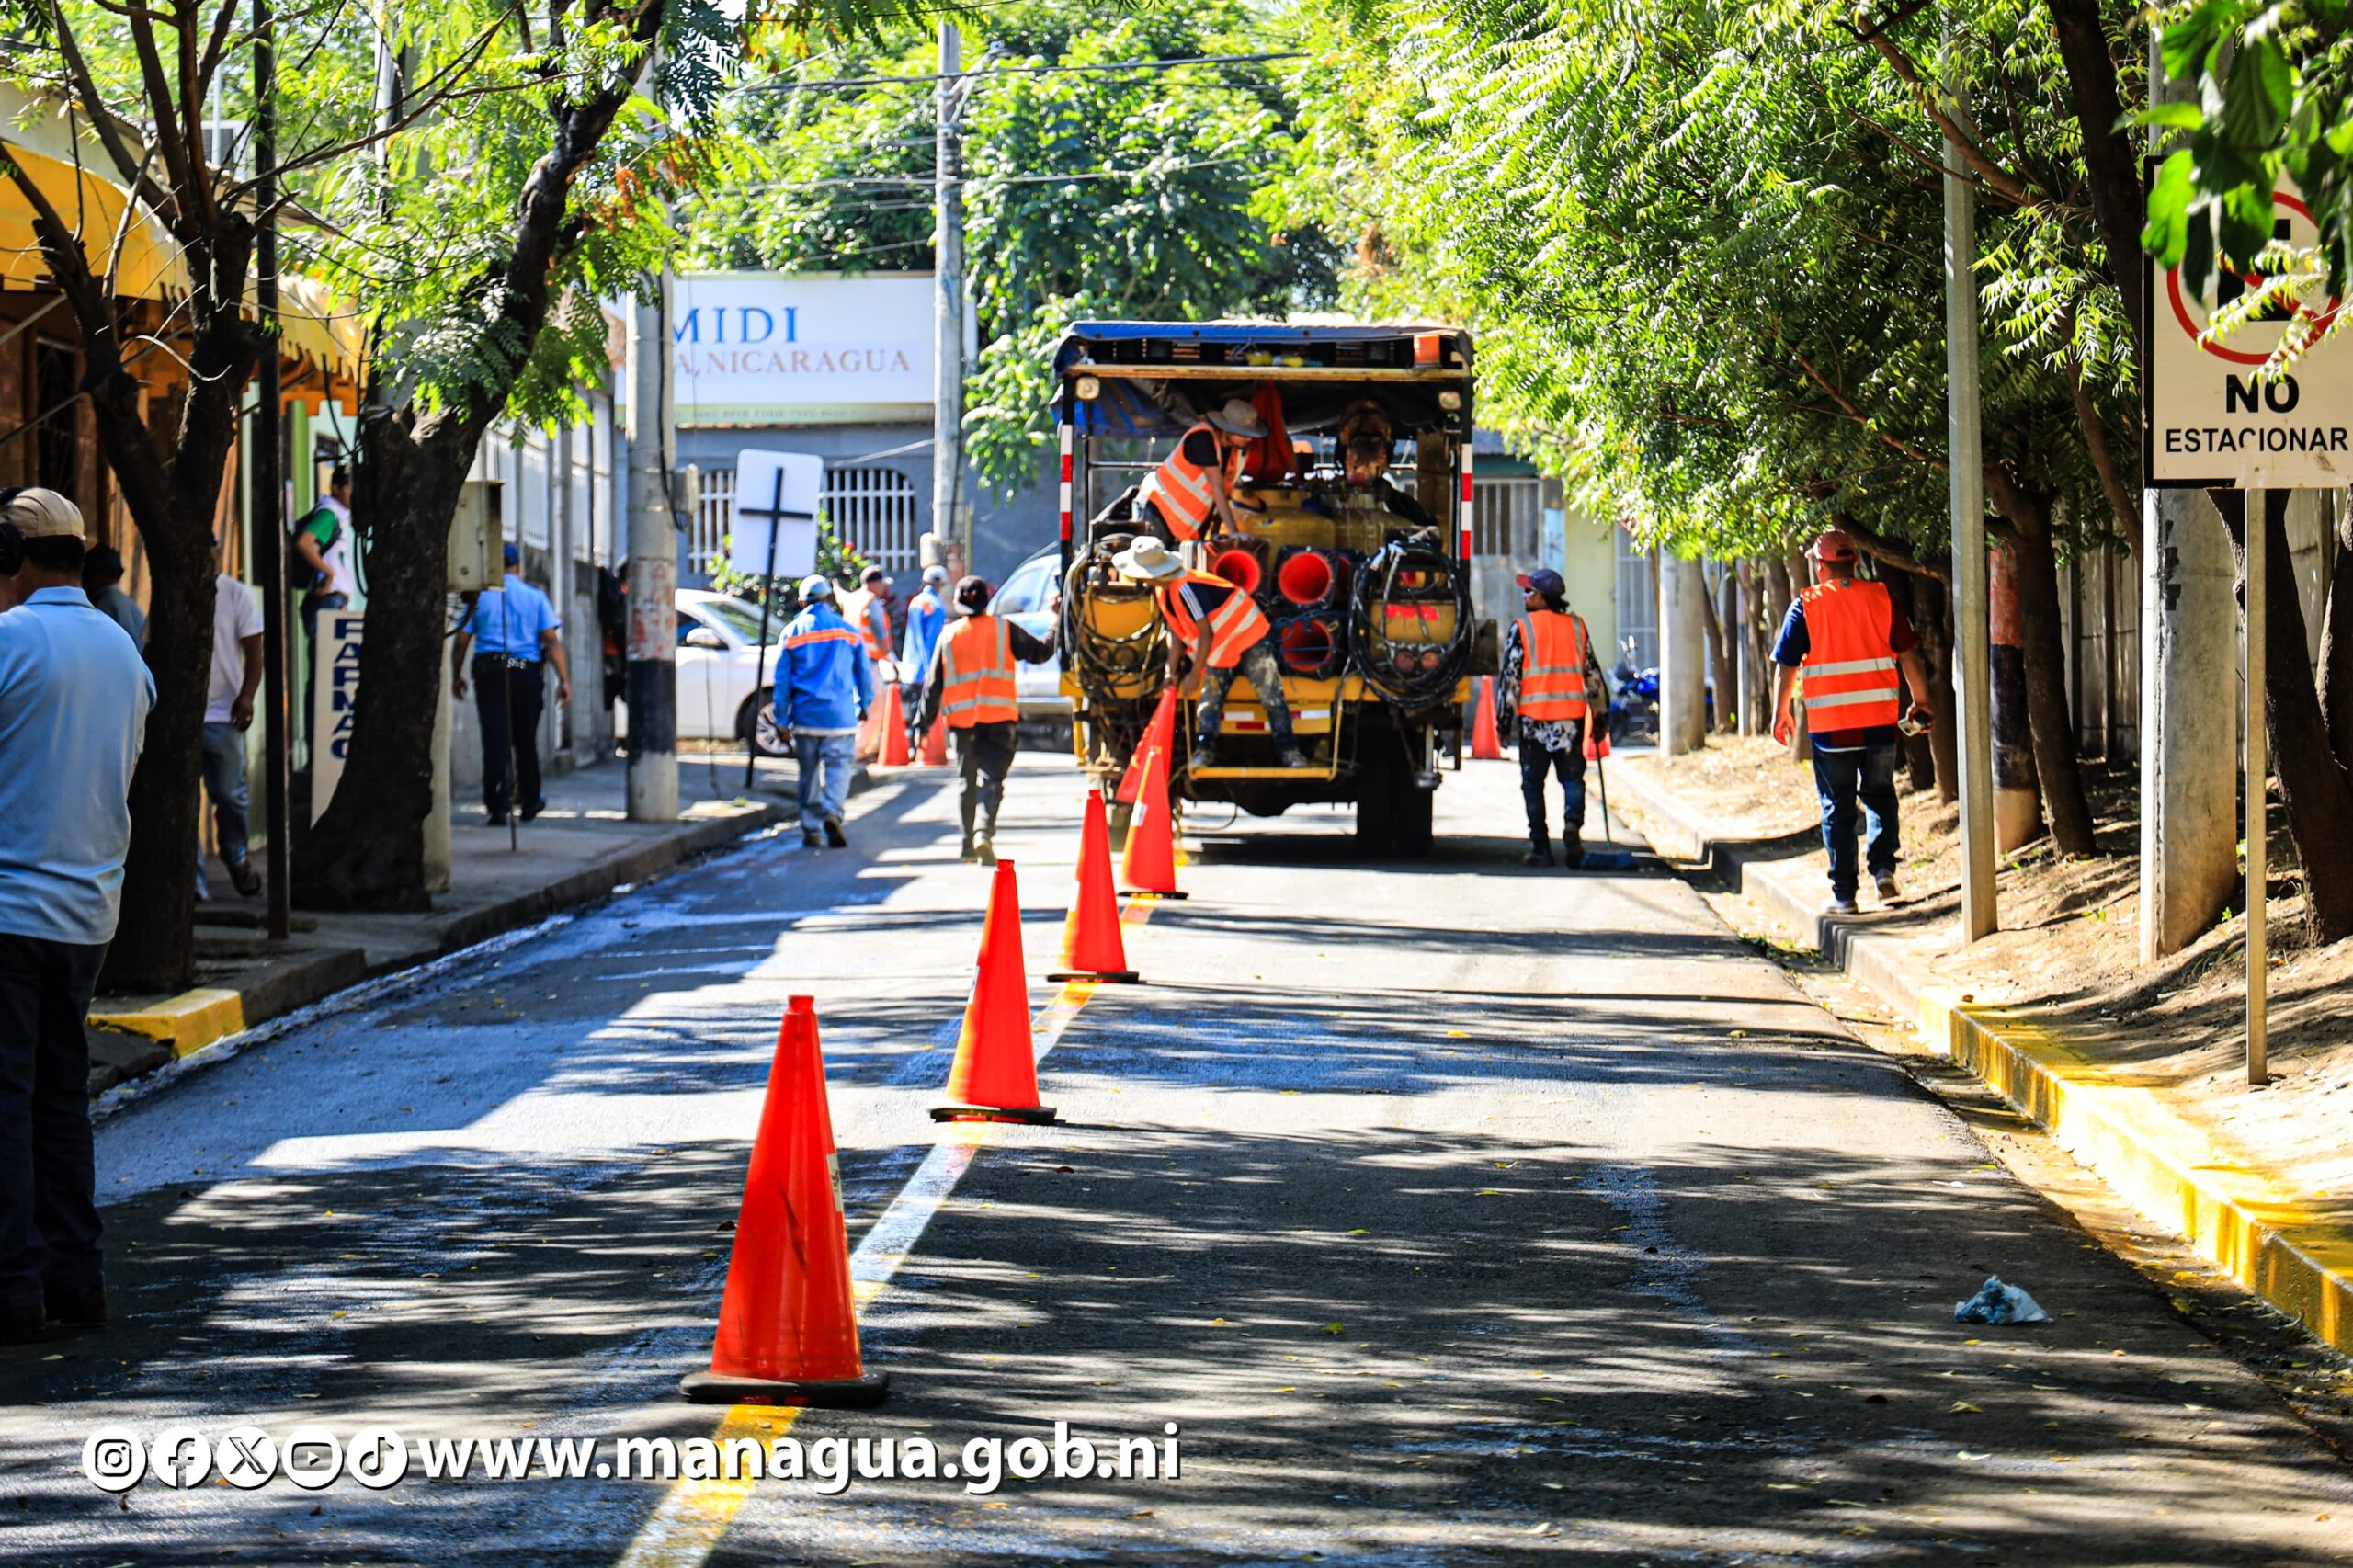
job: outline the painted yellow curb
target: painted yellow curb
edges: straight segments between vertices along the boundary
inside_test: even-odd
[[[246,1028],[241,993],[214,988],[197,988],[153,1006],[128,1012],[89,1015],[91,1024],[169,1043],[176,1056],[184,1056]]]
[[[2148,1088],[2118,1083],[2107,1071],[2083,1060],[2048,1029],[2002,1009],[1963,1005],[1952,992],[1923,988],[1920,1024],[1928,1040],[2046,1128],[2069,1153],[2095,1170],[2142,1212],[2177,1226],[2193,1249],[2338,1350],[2353,1351],[2353,1232],[2297,1201],[2280,1184],[2218,1143],[2211,1135],[2157,1102]]]

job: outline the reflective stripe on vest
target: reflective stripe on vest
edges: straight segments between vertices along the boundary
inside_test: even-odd
[[[1270,633],[1270,625],[1253,600],[1236,585],[1212,574],[1188,571],[1179,585],[1159,591],[1162,614],[1183,642],[1193,647],[1206,668],[1221,669],[1236,667],[1243,653]],[[1208,614],[1206,649],[1203,653],[1204,631],[1184,599],[1184,585],[1198,584],[1229,589],[1224,601]]]
[[[1018,699],[1006,621],[1000,617],[979,615],[967,619],[942,640],[938,656],[944,665],[941,715],[951,729],[964,729],[980,723],[1017,722],[1019,717]]]
[[[870,596],[859,609],[857,630],[867,657],[870,660],[883,660],[889,657],[887,640],[888,619],[880,598]],[[881,612],[883,632],[878,634],[875,626],[878,611]]]
[[[1215,506],[1214,468],[1196,464],[1184,456],[1184,447],[1195,431],[1214,433],[1206,423],[1196,425],[1178,439],[1176,449],[1147,476],[1140,489],[1140,499],[1152,501],[1179,542],[1195,540],[1211,515]],[[1229,490],[1234,476],[1231,472],[1226,475]],[[1239,460],[1221,459],[1221,463],[1230,465]]]
[[[832,627],[821,626],[786,638],[783,645],[789,649],[804,647],[833,641],[858,642],[859,640],[856,632],[847,626]]]
[[[1835,578],[1802,594],[1809,652],[1802,665],[1804,701],[1810,728],[1817,732],[1848,730],[1894,725],[1901,716],[1899,667],[1890,642],[1892,603],[1884,583]]]
[[[1530,612],[1520,620],[1522,664],[1518,708],[1519,715],[1535,720],[1581,720],[1588,715],[1584,673],[1586,661],[1586,632],[1580,619],[1571,614],[1541,609]]]

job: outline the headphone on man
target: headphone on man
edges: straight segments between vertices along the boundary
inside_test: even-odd
[[[0,576],[13,576],[21,569],[23,562],[23,537],[18,529],[0,516]],[[26,487],[0,487],[0,513],[19,495],[25,493]]]

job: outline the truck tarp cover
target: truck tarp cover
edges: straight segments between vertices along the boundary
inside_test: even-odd
[[[1206,364],[1218,365],[1237,348],[1326,359],[1336,345],[1406,345],[1402,358],[1410,365],[1410,344],[1418,336],[1437,332],[1449,338],[1457,374],[1467,375],[1472,358],[1469,334],[1436,324],[1297,325],[1277,323],[1078,323],[1063,338],[1054,360],[1074,429],[1082,437],[1174,438],[1229,397],[1251,398],[1261,381],[1275,380],[1281,387],[1286,425],[1295,434],[1332,428],[1348,405],[1368,397],[1381,404],[1401,436],[1436,426],[1465,429],[1470,400],[1458,414],[1442,413],[1436,403],[1437,387],[1427,382],[1339,379],[1285,381],[1280,369],[1233,364],[1233,377],[1181,380],[1129,379],[1117,374],[1120,362],[1134,362],[1115,346],[1154,340],[1200,345]],[[1101,395],[1090,402],[1067,395],[1068,375],[1093,363],[1104,367]]]

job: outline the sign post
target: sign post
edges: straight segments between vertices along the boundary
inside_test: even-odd
[[[814,455],[748,449],[739,452],[733,513],[729,539],[731,566],[747,572],[747,558],[759,560],[761,583],[759,631],[756,654],[754,693],[767,672],[766,657],[773,584],[780,563],[795,577],[814,570],[816,556],[816,524],[823,489],[824,460]],[[756,714],[747,744],[745,789],[755,784],[758,744]],[[751,503],[765,489],[769,499],[764,507]]]

